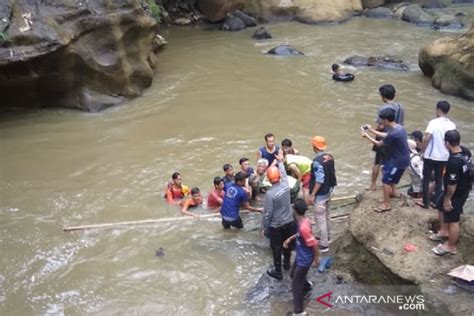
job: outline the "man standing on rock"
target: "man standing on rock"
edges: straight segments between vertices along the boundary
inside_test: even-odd
[[[395,122],[396,111],[391,108],[386,108],[378,115],[387,132],[381,132],[372,128],[368,125],[364,125],[364,131],[362,136],[366,138],[377,147],[385,147],[388,154],[388,158],[383,167],[383,202],[374,210],[379,213],[391,210],[390,197],[401,197],[396,187],[405,170],[409,166],[410,160],[410,153],[407,141],[407,134],[405,128]],[[377,140],[371,137],[367,132],[370,132],[383,140]]]
[[[377,122],[377,126],[376,130],[382,132],[387,132],[387,131],[379,117],[380,113],[385,109],[390,108],[395,110],[395,123],[399,124],[403,126],[404,124],[404,110],[402,106],[398,103],[394,101],[396,93],[395,87],[391,84],[387,84],[379,87],[379,93],[384,103],[379,109],[376,121]],[[372,150],[375,152],[375,158],[371,176],[371,184],[368,190],[376,191],[376,183],[380,169],[387,157],[386,149],[383,147],[374,146]],[[378,136],[375,140],[381,140]]]
[[[423,198],[422,202],[416,202],[421,207],[427,209],[430,204],[432,192],[430,192],[429,185],[432,178],[432,173],[434,173],[435,188],[434,195],[434,200],[436,201],[442,190],[442,173],[447,161],[449,157],[449,152],[445,145],[444,137],[447,131],[456,129],[455,125],[447,116],[450,109],[450,104],[446,101],[439,101],[436,106],[436,118],[430,121],[425,131],[421,148],[421,156],[423,156],[423,177],[422,188]]]
[[[431,250],[436,254],[441,256],[449,253],[453,255],[456,254],[456,246],[459,238],[460,230],[460,217],[463,211],[463,207],[467,199],[472,188],[469,167],[467,161],[471,158],[471,154],[468,149],[463,150],[460,145],[460,133],[456,130],[451,130],[446,132],[444,138],[446,146],[449,151],[450,155],[446,165],[446,172],[444,176],[444,194],[438,200],[437,206],[441,228],[439,232],[429,237],[433,241],[442,241],[447,239],[447,243],[441,244]]]
[[[262,221],[262,235],[269,237],[273,256],[274,267],[266,271],[268,275],[279,280],[283,279],[282,270],[282,253],[284,258],[283,267],[286,271],[290,268],[291,248],[283,248],[283,242],[296,233],[297,227],[291,208],[290,201],[290,188],[288,183],[288,179],[283,162],[283,151],[280,149],[275,157],[278,166],[272,166],[267,169],[267,177],[273,186],[267,192],[265,197]]]
[[[321,234],[320,237],[319,252],[328,252],[329,250],[330,231],[329,212],[329,202],[333,189],[337,184],[335,169],[335,164],[333,156],[325,151],[327,148],[326,142],[324,138],[320,136],[314,136],[312,140],[313,149],[316,154],[311,166],[311,173],[309,187],[309,193],[307,202],[311,205],[315,204],[315,219]]]

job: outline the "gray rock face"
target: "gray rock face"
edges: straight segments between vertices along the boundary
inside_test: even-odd
[[[132,97],[139,96],[144,88],[150,86],[153,79],[156,60],[154,53],[157,22],[145,13],[138,2],[130,0],[113,1],[109,2],[97,0],[81,1],[54,1],[30,0],[28,1],[3,1],[0,6],[1,26],[6,38],[0,48],[0,92],[2,96],[1,106],[30,107],[65,107],[94,112]]]
[[[465,27],[461,20],[457,17],[453,15],[444,14],[435,18],[434,27],[434,28],[438,29],[439,28],[452,28],[457,29]]]
[[[420,51],[418,56],[420,68],[426,76],[431,77],[432,85],[445,93],[462,97],[468,100],[474,101],[474,23],[468,32],[459,37],[451,38],[443,37],[423,47]],[[471,260],[474,260],[474,252],[471,251]]]
[[[432,15],[423,10],[419,5],[415,4],[416,5],[411,5],[406,7],[403,12],[402,15],[402,20],[420,25],[431,25],[434,23],[435,19]]]
[[[359,67],[362,66],[375,67],[383,69],[405,71],[409,70],[409,66],[405,64],[402,60],[393,57],[387,56],[376,56],[366,57],[354,55],[346,59],[343,63]]]
[[[256,19],[250,16],[239,10],[236,10],[231,14],[243,21],[247,28],[248,27],[253,27],[257,25],[257,23]]]
[[[364,13],[366,17],[371,18],[391,18],[392,16],[392,12],[390,9],[382,7],[377,7],[379,8],[376,8],[368,10]]]
[[[365,9],[369,9],[379,7],[384,5],[386,1],[384,0],[362,0],[362,7]]]
[[[421,3],[422,8],[430,9],[439,8],[444,8],[447,6],[440,0],[430,0],[428,1],[426,0]]]
[[[270,39],[272,38],[271,34],[267,31],[265,27],[261,26],[255,31],[252,37],[253,39],[260,40]]]
[[[303,53],[291,46],[287,45],[280,45],[278,46],[273,48],[266,53],[266,54],[280,56],[293,56],[304,55],[304,53]]]
[[[221,29],[224,31],[232,31],[230,32],[240,31],[246,28],[246,26],[244,22],[236,16],[232,15],[234,14],[229,14],[231,15],[228,15]]]
[[[474,4],[474,0],[453,0],[453,3],[456,4]]]

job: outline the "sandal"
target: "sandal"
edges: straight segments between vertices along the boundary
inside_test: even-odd
[[[449,253],[449,254],[454,255],[457,253],[455,250],[450,250],[445,246],[443,244],[439,244],[439,245],[433,248],[432,247],[432,252],[437,255],[439,256],[443,256]]]
[[[424,209],[428,209],[430,207],[422,202],[416,202],[416,205]]]
[[[384,208],[378,207],[373,210],[378,213],[382,213],[386,212],[391,211],[391,210],[390,206],[389,208]]]
[[[438,242],[445,241],[448,239],[448,236],[446,236],[438,234],[433,234],[429,236],[429,239],[432,241]]]

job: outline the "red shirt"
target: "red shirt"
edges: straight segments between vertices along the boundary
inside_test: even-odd
[[[218,198],[224,199],[224,190],[223,190],[219,192],[217,190],[213,190],[213,191],[209,193],[207,201],[207,207],[210,208],[216,208],[221,206],[221,204],[218,200]]]

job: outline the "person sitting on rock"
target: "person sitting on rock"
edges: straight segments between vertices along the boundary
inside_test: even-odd
[[[234,172],[233,168],[231,164],[224,164],[223,167],[224,175],[222,179],[224,180],[224,183],[230,183],[234,182]]]
[[[214,187],[214,189],[209,193],[207,201],[207,208],[215,210],[215,212],[219,212],[223,201],[224,193],[224,180],[220,177],[215,177],[213,181]]]
[[[332,79],[336,81],[341,81],[345,82],[354,80],[354,75],[349,73],[344,73],[341,69],[340,65],[336,64],[332,64],[332,75],[333,73]]]
[[[186,186],[182,184],[181,174],[178,172],[176,172],[172,174],[172,178],[167,184],[166,188],[165,197],[168,203],[174,205],[178,205],[181,203],[182,199],[186,197],[189,193],[189,187]]]
[[[197,207],[197,206],[202,204],[203,201],[201,193],[199,188],[195,187],[191,189],[191,198],[185,200],[181,202],[182,207],[180,211],[183,215],[186,215],[191,216],[198,219],[200,215],[190,212],[188,209],[192,207]]]
[[[285,155],[287,154],[298,155],[299,153],[299,151],[295,148],[292,145],[292,141],[289,139],[283,139],[281,143],[281,147]]]

